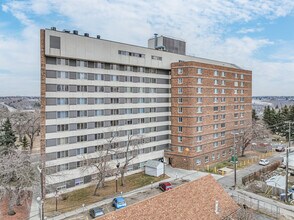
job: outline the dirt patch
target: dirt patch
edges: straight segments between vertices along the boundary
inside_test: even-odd
[[[14,210],[16,213],[15,215],[11,216],[10,217],[7,213],[8,209],[8,198],[4,198],[0,203],[0,219],[7,220],[22,220],[29,219],[31,202],[32,202],[32,195],[33,194],[29,193],[29,196],[25,198],[23,198],[21,202],[21,206],[15,206]]]

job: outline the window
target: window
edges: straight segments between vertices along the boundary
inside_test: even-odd
[[[225,123],[221,123],[221,128],[225,128]]]
[[[185,147],[179,146],[178,148],[178,152],[183,152],[184,148]]]
[[[225,89],[222,89],[221,92],[221,94],[225,94]]]
[[[202,140],[202,136],[197,136],[196,139],[197,142],[201,142]]]
[[[218,124],[214,124],[213,126],[214,130],[217,130],[218,128]]]
[[[83,135],[81,136],[77,136],[77,142],[82,142],[87,141],[87,135]]]
[[[224,72],[222,72],[221,76],[224,77],[226,76],[226,73]]]
[[[213,147],[218,147],[218,142],[213,142]]]
[[[216,97],[214,97],[214,103],[218,103],[218,98]]]
[[[178,132],[181,133],[183,132],[183,127],[179,126],[178,128]]]
[[[213,152],[212,157],[211,155],[213,162],[215,159],[215,154]]]
[[[202,150],[202,145],[196,147],[196,152],[201,152]]]
[[[202,94],[202,88],[197,88],[197,92],[198,94]]]
[[[215,106],[213,107],[213,111],[216,111],[214,112],[218,111],[218,107],[216,106]]]
[[[238,82],[236,80],[234,83],[235,88],[236,87],[238,87]]]
[[[225,111],[226,110],[226,106],[221,106],[221,111]]]
[[[178,74],[182,74],[183,73],[183,69],[182,68],[178,68]]]
[[[218,89],[215,88],[214,90],[214,94],[218,94]]]
[[[244,110],[244,105],[241,105],[240,108],[240,110]]]
[[[102,98],[96,98],[95,100],[95,104],[103,104],[104,103],[104,99]]]
[[[68,103],[68,98],[57,98],[57,105],[67,105]]]
[[[68,127],[69,128],[67,124],[60,124],[62,125],[57,125],[57,131],[68,131]]]
[[[203,117],[197,117],[197,122],[202,122],[203,121]]]
[[[203,70],[200,68],[197,69],[197,74],[200,74],[198,75],[202,74]]]
[[[57,141],[57,145],[61,145],[68,144],[68,138],[58,138]]]
[[[61,152],[57,152],[57,158],[61,158],[68,157],[68,151],[59,151]]]
[[[82,178],[77,178],[79,179],[75,179],[75,186],[81,185],[84,184],[84,179]]]
[[[214,133],[213,136],[214,139],[219,137],[219,133]]]
[[[80,92],[86,92],[87,90],[87,86],[77,86],[77,91]]]
[[[202,78],[197,78],[197,84],[202,84]]]
[[[218,85],[218,80],[215,79],[214,81],[214,85]]]
[[[241,74],[240,77],[240,79],[244,79],[244,74]]]
[[[77,111],[77,117],[86,117],[87,115],[87,110],[83,110],[81,111]]]
[[[208,163],[209,161],[209,157],[207,156],[205,156],[205,163]]]
[[[225,97],[221,97],[221,102],[225,102],[226,100],[226,98]]]
[[[87,78],[87,73],[77,73],[76,76],[77,79],[86,80]]]
[[[104,135],[103,133],[97,133],[99,134],[95,134],[95,140],[102,139],[103,139]]]
[[[225,120],[226,116],[227,115],[223,114],[221,116],[221,120]]]
[[[221,137],[225,137],[225,132],[221,132]]]
[[[104,114],[104,110],[96,110],[95,115],[96,116],[100,116]]]
[[[183,111],[182,107],[179,107],[178,109],[178,113],[183,113]]]
[[[68,118],[68,112],[66,111],[58,111],[57,114],[57,118]]]
[[[152,55],[151,58],[152,59],[162,61],[162,57]]]
[[[69,86],[67,85],[57,85],[57,91],[69,91]]]
[[[220,153],[217,154],[217,159],[220,159]]]
[[[237,118],[238,118],[238,113],[234,113],[234,117]]]
[[[183,122],[183,118],[182,117],[178,117],[178,122],[181,123]]]
[[[178,142],[182,142],[183,139],[180,135],[178,138]]]
[[[87,123],[77,123],[77,130],[87,129]]]
[[[238,74],[236,72],[235,74],[235,78],[237,79],[238,78]]]
[[[201,159],[197,159],[195,160],[196,164],[197,165],[201,165]]]
[[[183,103],[183,98],[178,98],[178,103]]]
[[[240,120],[240,125],[244,125],[244,120],[242,120],[241,122]]]
[[[68,170],[68,164],[60,164],[62,165],[57,165],[57,172],[64,171],[64,170]]]
[[[225,140],[222,140],[221,143],[221,145],[224,145],[225,144]]]
[[[241,90],[241,94],[244,94],[244,90]]]
[[[182,78],[178,78],[178,84],[182,84],[183,83],[183,79]]]
[[[226,150],[222,151],[222,156],[225,157],[226,155],[226,151],[224,151]]]
[[[216,69],[214,72],[214,76],[218,76],[218,71]]]
[[[183,93],[183,89],[182,88],[178,88],[178,94],[182,94]]]
[[[218,120],[218,115],[213,115],[213,119],[216,120]]]
[[[70,78],[69,77],[69,73],[67,72],[62,71],[58,71],[57,74],[57,78],[66,79]]]
[[[244,87],[244,82],[240,82],[240,86],[243,87]]]
[[[196,129],[197,132],[202,132],[203,131],[203,127],[201,126],[197,126]]]
[[[238,110],[238,105],[234,105],[234,110]]]
[[[60,65],[69,65],[69,60],[67,59],[57,58],[57,64]]]
[[[202,113],[202,107],[197,107],[197,113]]]
[[[240,102],[244,102],[244,97],[240,97]]]
[[[202,103],[203,102],[203,98],[202,97],[198,97],[197,99],[197,103]]]
[[[87,104],[87,98],[77,98],[77,104]]]
[[[221,83],[222,87],[223,86],[227,85],[225,84],[225,80],[222,80]]]
[[[95,74],[95,80],[103,80],[105,78],[103,76],[105,75],[99,74]]]
[[[241,118],[244,117],[244,112],[240,113],[240,116]]]

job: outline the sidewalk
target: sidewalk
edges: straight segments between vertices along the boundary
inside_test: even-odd
[[[188,180],[190,181],[201,178],[202,177],[210,174],[201,172],[188,170],[179,169],[170,167],[171,166],[166,166],[165,171],[165,172],[170,178],[167,179],[163,181],[166,181],[171,182],[178,179]],[[83,207],[77,209],[73,211],[67,212],[57,216],[51,218],[47,218],[47,220],[60,220],[74,216],[85,212],[85,211],[98,206],[103,206],[103,205],[111,203],[113,198],[109,198],[93,204]],[[145,192],[158,185],[158,182],[157,182],[137,189],[123,194],[123,196],[127,198],[139,193],[144,192]],[[214,178],[218,179],[222,176],[212,174]]]

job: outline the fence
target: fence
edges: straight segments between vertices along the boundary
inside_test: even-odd
[[[237,194],[232,194],[231,196],[238,204],[243,206],[245,205],[250,208],[252,209],[260,212],[271,216],[275,218],[279,218],[280,216],[280,207],[277,206],[260,200],[255,198],[245,196]]]
[[[245,185],[249,182],[251,182],[255,180],[260,180],[262,175],[265,173],[270,172],[275,170],[280,166],[281,162],[282,161],[277,161],[272,164],[265,167],[257,171],[247,175],[242,178],[242,184]]]

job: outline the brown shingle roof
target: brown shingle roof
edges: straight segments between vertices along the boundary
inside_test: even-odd
[[[175,220],[214,220],[221,219],[236,211],[239,207],[235,202],[216,181],[210,174],[199,179],[182,185],[172,190],[160,194],[156,196],[137,203],[125,208],[110,213],[99,219],[100,220]],[[215,201],[218,201],[219,207],[219,214],[215,214]]]

